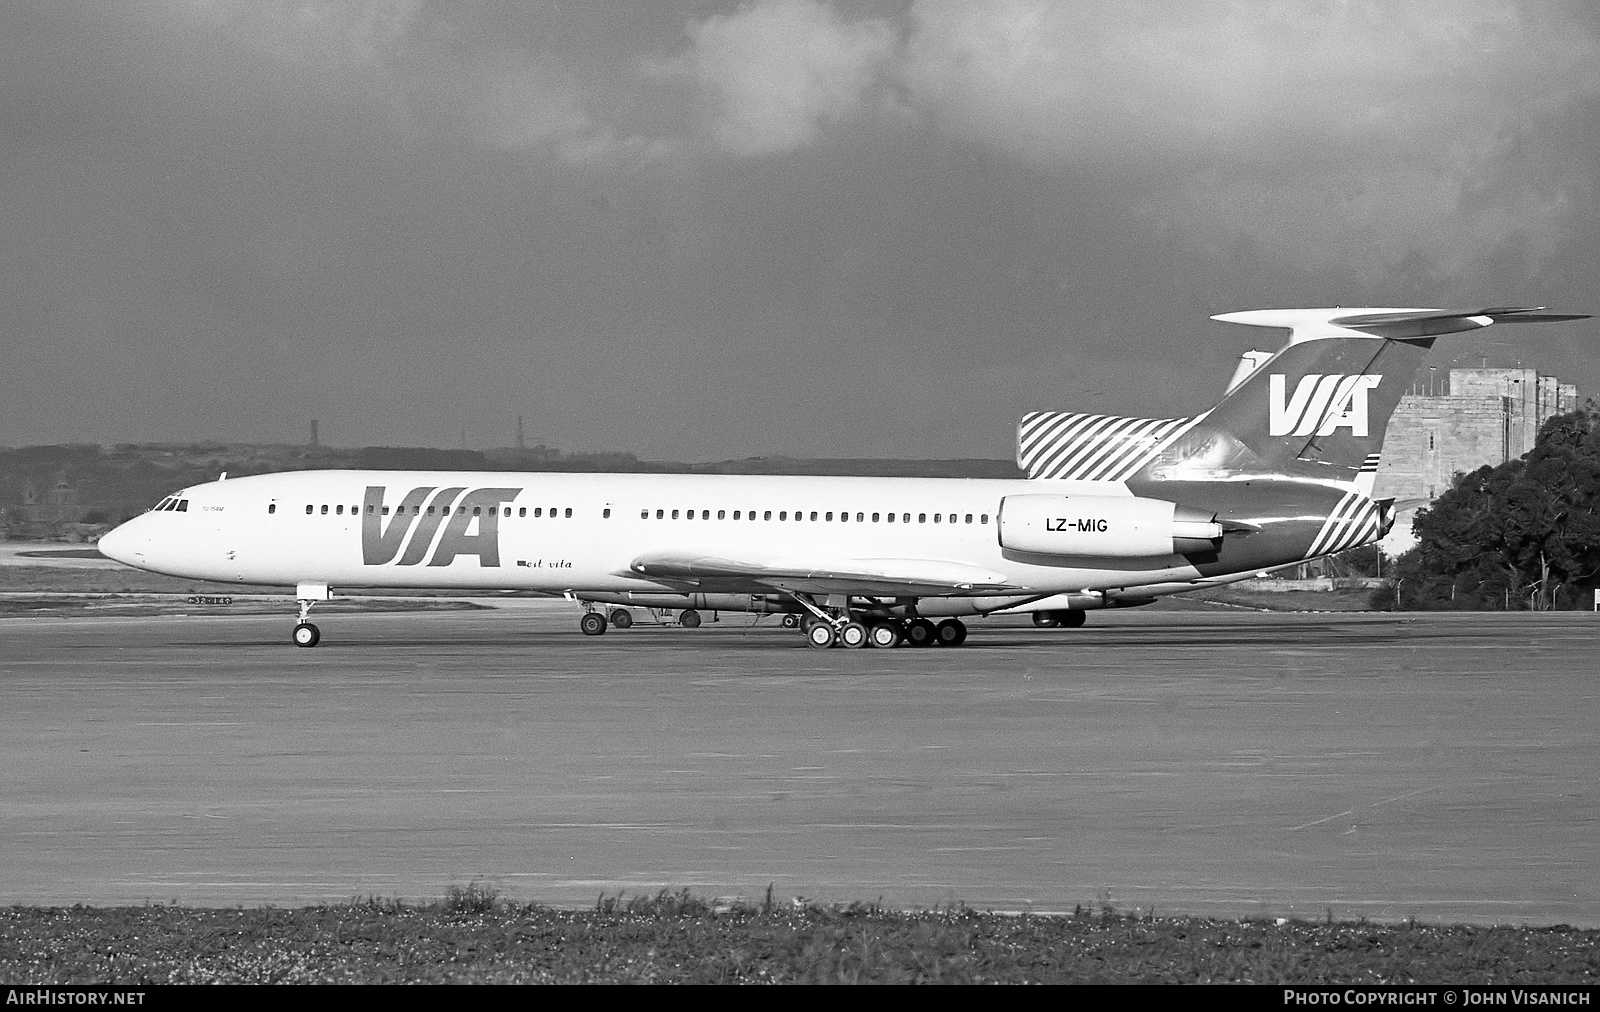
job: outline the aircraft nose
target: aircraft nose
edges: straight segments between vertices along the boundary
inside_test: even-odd
[[[138,566],[135,555],[142,540],[133,529],[139,521],[135,518],[120,525],[102,536],[96,545],[102,555],[126,565]]]

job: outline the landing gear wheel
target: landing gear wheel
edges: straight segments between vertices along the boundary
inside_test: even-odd
[[[845,647],[858,648],[865,646],[868,638],[868,630],[862,623],[851,621],[841,627],[838,633],[839,642]]]
[[[791,629],[799,627],[800,623],[800,616],[793,614],[785,614],[781,621],[782,627]]]
[[[292,635],[293,640],[296,645],[303,648],[315,647],[320,642],[320,632],[317,626],[308,622],[302,622],[295,626]]]
[[[926,619],[918,618],[909,623],[906,628],[905,638],[906,642],[913,646],[920,647],[932,646],[935,641],[936,628],[932,622]]]
[[[692,629],[700,626],[701,622],[701,618],[698,612],[692,609],[687,609],[680,614],[680,623],[683,627]]]
[[[805,633],[808,645],[815,648],[823,649],[831,647],[835,644],[837,637],[831,625],[821,622],[817,622],[810,626]]]
[[[1048,611],[1039,611],[1032,614],[1033,623],[1036,627],[1045,628],[1054,628],[1061,624],[1058,612]]]
[[[960,645],[965,641],[967,633],[965,625],[957,619],[951,618],[940,622],[935,630],[935,641],[941,646],[955,647]]]
[[[600,636],[607,630],[607,622],[605,616],[598,612],[586,612],[580,620],[580,629],[583,634],[590,636]]]
[[[1068,628],[1078,628],[1084,626],[1086,619],[1086,612],[1082,610],[1068,610],[1056,613],[1062,626]]]
[[[870,627],[868,640],[869,644],[874,647],[887,649],[897,646],[904,637],[902,630],[896,623],[888,622],[880,622]]]
[[[633,618],[631,614],[628,610],[619,608],[613,610],[610,614],[610,624],[619,629],[629,629],[633,624]]]

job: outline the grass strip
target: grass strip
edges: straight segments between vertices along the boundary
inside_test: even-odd
[[[302,908],[199,909],[174,906],[0,909],[0,980],[29,985],[64,983],[381,983],[385,982],[936,983],[1306,983],[1594,984],[1600,980],[1600,931],[1567,927],[1529,928],[1355,922],[1239,921],[1125,915],[1114,910],[1080,911],[1070,916],[1014,916],[964,908],[898,912],[869,904],[834,907],[771,902],[722,904],[682,892],[630,898],[602,896],[590,910],[566,910],[509,902],[476,883],[426,905],[374,899]]]

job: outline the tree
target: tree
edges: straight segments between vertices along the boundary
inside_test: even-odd
[[[1420,544],[1395,562],[1396,585],[1375,597],[1374,606],[1414,608],[1529,608],[1539,610],[1582,605],[1600,577],[1600,413],[1591,402],[1579,411],[1550,419],[1541,428],[1534,448],[1521,459],[1457,476],[1451,488],[1415,516],[1414,529]]]

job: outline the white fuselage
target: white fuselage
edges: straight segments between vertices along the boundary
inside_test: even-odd
[[[1132,560],[1072,558],[1055,565],[1002,552],[996,531],[1002,497],[1029,492],[1129,496],[1122,483],[974,479],[484,472],[306,471],[236,478],[199,485],[178,493],[186,509],[146,512],[104,537],[100,546],[105,554],[143,569],[194,578],[243,584],[290,585],[318,582],[342,588],[445,588],[566,592],[682,592],[683,582],[658,582],[630,568],[641,555],[666,552],[740,559],[902,560],[971,566],[1006,575],[1011,597],[1138,588],[1161,593],[1210,583],[1180,556]],[[427,512],[438,502],[481,502],[464,514]]]

